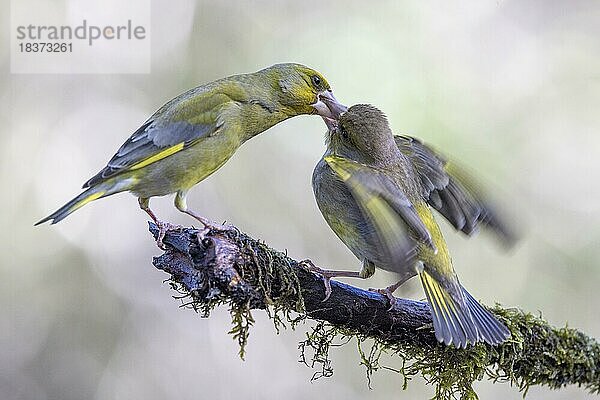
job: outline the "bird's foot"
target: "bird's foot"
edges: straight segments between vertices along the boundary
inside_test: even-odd
[[[330,280],[336,276],[335,271],[331,271],[323,269],[317,266],[310,260],[306,259],[299,262],[299,266],[304,268],[309,271],[315,273],[321,277],[324,282],[325,296],[322,302],[324,302],[328,300],[332,292]]]
[[[154,221],[157,226],[159,230],[156,241],[157,246],[162,250],[166,250],[166,247],[163,241],[165,236],[168,231],[173,230],[179,230],[183,229],[183,226],[163,221],[157,219]]]
[[[219,224],[205,219],[204,221],[199,221],[203,224],[203,228],[198,234],[198,238],[203,238],[212,232],[217,233],[224,233],[232,231],[238,229],[232,225],[226,224]]]
[[[393,295],[393,293],[397,288],[399,286],[393,285],[380,289],[374,288],[370,288],[368,289],[369,291],[378,293],[385,296],[388,300],[390,304],[388,311],[392,310],[397,302],[397,298]]]
[[[203,229],[200,233],[201,236],[205,236],[208,233],[212,231],[221,232],[225,232],[234,230],[238,229],[232,225],[226,224],[219,224],[199,215],[188,210],[186,213],[191,216],[203,225]]]

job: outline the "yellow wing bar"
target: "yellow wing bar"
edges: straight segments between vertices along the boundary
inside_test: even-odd
[[[154,155],[144,160],[129,167],[130,170],[134,170],[139,169],[169,156],[180,151],[184,148],[185,144],[184,142],[179,143],[179,144],[169,147]]]

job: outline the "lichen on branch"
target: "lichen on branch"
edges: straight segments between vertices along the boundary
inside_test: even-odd
[[[240,345],[240,356],[244,357],[249,331],[253,322],[251,310],[264,310],[273,321],[277,330],[286,325],[296,326],[299,321],[310,319],[318,321],[300,344],[301,360],[317,370],[313,378],[332,376],[331,346],[357,340],[360,362],[365,366],[368,378],[379,369],[391,369],[380,363],[381,354],[399,358],[402,366],[397,372],[401,374],[406,385],[411,378],[418,375],[435,387],[435,398],[477,398],[472,383],[486,377],[495,382],[510,382],[525,394],[532,385],[543,385],[555,390],[568,385],[578,385],[593,393],[600,393],[600,343],[576,329],[552,327],[541,317],[513,308],[493,307],[492,312],[511,330],[512,338],[498,347],[480,343],[463,350],[438,343],[435,338],[428,306],[422,302],[399,298],[392,309],[383,295],[332,281],[332,294],[324,303],[324,286],[321,278],[301,267],[299,262],[236,230],[201,232],[192,228],[168,231],[164,241],[168,249],[153,261],[154,266],[170,274],[170,281],[184,303],[207,316],[215,306],[229,304],[233,325],[230,332]],[[151,224],[151,231],[156,235],[156,227]]]

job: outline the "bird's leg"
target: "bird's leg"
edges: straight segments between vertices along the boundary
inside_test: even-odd
[[[205,228],[201,236],[209,230],[224,231],[228,231],[234,228],[231,226],[218,224],[211,221],[203,217],[188,209],[187,205],[186,198],[187,191],[178,191],[175,198],[175,205],[178,210],[190,216],[200,222]]]
[[[375,268],[374,264],[368,261],[364,261],[362,269],[358,272],[354,271],[330,270],[326,270],[316,266],[311,260],[307,259],[300,262],[299,265],[304,268],[321,276],[324,282],[325,288],[325,296],[322,302],[325,302],[330,296],[332,291],[330,282],[333,277],[345,277],[360,278],[364,279],[368,278],[374,274]]]
[[[384,295],[388,300],[390,304],[390,309],[389,307],[388,311],[392,309],[396,303],[397,299],[396,298],[393,294],[394,292],[404,281],[400,281],[396,283],[385,288],[369,288],[369,291],[375,292]]]
[[[181,211],[197,220],[204,225],[205,228],[212,229],[219,231],[228,231],[233,229],[234,228],[230,225],[225,225],[216,223],[209,220],[197,214],[191,210],[188,209],[184,211]]]
[[[408,275],[397,282],[385,288],[381,289],[369,288],[369,291],[375,292],[383,295],[387,298],[390,303],[390,307],[388,311],[392,309],[397,302],[397,298],[393,294],[397,289],[412,276]]]
[[[175,225],[168,222],[159,220],[155,213],[150,209],[149,204],[149,198],[144,198],[140,197],[138,200],[141,209],[147,213],[151,218],[158,228],[159,230],[156,241],[157,245],[160,249],[165,250],[166,248],[163,242],[163,240],[168,230],[179,229],[183,228],[179,225]]]

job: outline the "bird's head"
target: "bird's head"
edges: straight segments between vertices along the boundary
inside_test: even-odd
[[[334,153],[365,164],[376,163],[385,164],[394,160],[398,150],[394,140],[393,135],[386,116],[382,111],[371,105],[365,104],[358,104],[350,107],[347,111],[340,114],[338,120],[325,120],[328,127],[328,147]]]
[[[337,101],[328,82],[322,74],[310,68],[300,64],[290,63],[278,64],[269,68],[269,72],[273,74],[275,88],[279,102],[284,108],[285,112],[292,116],[304,114],[317,114],[324,118],[331,119],[337,119],[340,113],[344,112],[348,108]]]

